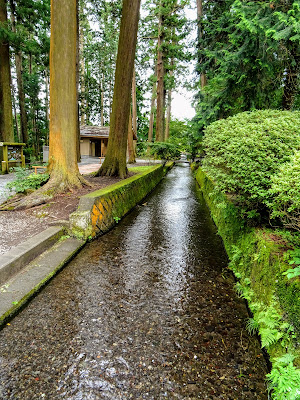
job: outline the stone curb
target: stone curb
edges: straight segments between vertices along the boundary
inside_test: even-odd
[[[68,237],[62,238],[50,248],[41,254],[25,267],[17,274],[0,287],[0,329],[33,297],[39,292],[41,288],[67,264],[81,249],[85,245],[86,241]]]
[[[55,226],[53,226],[38,234],[30,238],[26,241],[13,248],[6,253],[1,255],[0,266],[0,285],[4,284],[8,280],[14,275],[19,272],[23,267],[29,263],[36,257],[43,252],[52,246],[64,233],[64,228]]]
[[[121,219],[126,215],[152,191],[174,165],[173,161],[164,165],[159,165],[153,166],[140,173],[108,187],[88,194],[80,198],[80,202],[76,211],[70,215],[70,230],[75,236],[87,239],[93,239],[104,234],[114,227],[118,222]]]
[[[41,288],[77,254],[86,243],[88,235],[81,235],[82,239],[75,237],[63,237],[66,229],[62,227],[52,226],[1,256],[0,267],[0,329],[33,297],[39,292]],[[87,226],[91,229],[91,212],[94,207],[95,199],[101,198],[104,193],[109,195],[109,198],[103,197],[111,203],[110,196],[116,194],[115,202],[119,217],[123,217],[140,201],[149,194],[174,164],[170,163],[166,166],[156,166],[145,172],[123,181],[122,184],[113,185],[103,191],[95,192],[81,198],[79,208],[85,208]],[[112,228],[116,223],[111,213],[114,209],[105,208],[104,212],[108,218],[108,226],[97,231],[103,233]],[[128,202],[127,196],[134,197]],[[72,229],[72,214],[70,218]],[[92,237],[98,236],[94,233]]]

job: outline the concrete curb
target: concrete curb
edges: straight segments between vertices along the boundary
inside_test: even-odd
[[[29,263],[36,257],[43,252],[52,246],[64,233],[64,229],[61,227],[53,226],[38,234],[32,237],[23,243],[20,244],[1,256],[0,265],[0,285],[4,284],[8,280],[14,275],[20,271],[23,267]]]
[[[81,240],[77,237],[64,237],[65,227],[52,226],[1,256],[0,267],[0,329],[33,297],[38,293],[43,286],[75,256],[85,244],[88,237],[95,237],[106,232],[116,224],[114,213],[120,219],[125,215],[140,201],[150,193],[173,165],[173,162],[165,166],[155,166],[143,172],[120,183],[82,197],[80,201],[79,210],[80,217],[78,222],[78,211],[70,215],[70,224],[75,234],[81,233]],[[104,213],[95,221],[95,202]],[[81,229],[74,229],[74,215],[78,226],[84,219],[83,235]],[[101,201],[104,201],[105,207],[103,207]]]
[[[31,298],[35,296],[37,292],[79,252],[86,242],[83,240],[67,237],[57,242],[50,248],[41,254],[4,284],[0,288],[0,328],[20,310]]]

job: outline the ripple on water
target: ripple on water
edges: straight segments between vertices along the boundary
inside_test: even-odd
[[[222,244],[203,201],[197,194],[194,181],[188,168],[178,167],[171,171],[164,181],[142,206],[138,207],[111,232],[86,247],[0,334],[0,399],[103,399],[116,400],[139,399],[211,399],[242,400],[267,399],[264,378],[267,369],[257,340],[248,336],[244,328],[247,315],[244,303],[234,294],[232,277],[226,269],[227,258]]]

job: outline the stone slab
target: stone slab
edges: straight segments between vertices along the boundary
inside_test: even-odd
[[[53,226],[48,228],[44,231],[30,238],[26,241],[13,248],[6,253],[0,256],[0,285],[3,284],[15,274],[19,272],[22,268],[40,254],[52,246],[64,233],[64,228],[55,226]]]
[[[4,325],[6,321],[19,311],[49,280],[71,260],[84,245],[86,241],[75,238],[68,237],[58,242],[53,246],[35,259],[3,285],[0,288],[0,327]]]

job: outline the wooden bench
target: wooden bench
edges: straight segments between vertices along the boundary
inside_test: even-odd
[[[32,166],[33,170],[34,169],[36,175],[37,173],[37,169],[45,169],[48,167],[44,166]]]

